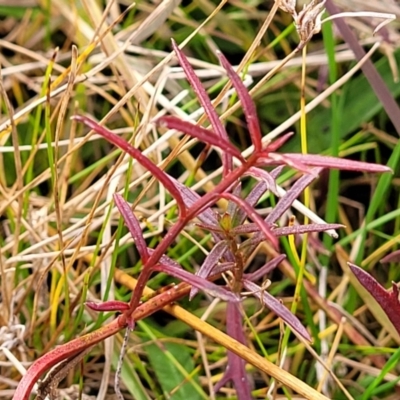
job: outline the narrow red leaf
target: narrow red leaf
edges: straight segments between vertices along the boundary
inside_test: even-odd
[[[175,268],[169,265],[158,264],[152,268],[155,271],[163,272],[175,277],[201,290],[205,291],[213,296],[221,299],[228,302],[237,302],[241,299],[235,294],[203,278],[197,276],[182,269]]]
[[[270,294],[254,283],[244,278],[243,283],[247,290],[251,291],[253,295],[262,301],[264,305],[276,314],[287,324],[295,331],[305,339],[310,342],[312,341],[311,336],[298,319],[295,315],[290,312],[281,302]]]
[[[140,256],[144,265],[146,263],[149,257],[146,244],[142,234],[142,230],[140,224],[131,208],[127,202],[123,198],[120,194],[116,193],[114,195],[114,200],[117,207],[123,217],[124,221],[130,232]]]
[[[312,169],[310,169],[308,165],[294,158],[289,157],[285,154],[271,152],[264,156],[260,156],[257,160],[257,166],[281,165],[286,165],[306,174],[313,174]]]
[[[180,269],[182,268],[180,264],[166,255],[162,255],[160,259],[160,261],[163,265],[164,264],[171,266],[172,268],[176,268]],[[152,255],[153,254],[155,250],[149,248],[147,249],[150,255]]]
[[[115,300],[108,300],[110,301],[99,302],[87,301],[85,302],[86,306],[95,311],[103,312],[104,311],[117,311],[121,312],[125,311],[129,309],[129,303]]]
[[[272,190],[270,191],[276,191],[276,183],[275,179],[271,176],[271,174],[264,170],[260,168],[255,167],[251,167],[246,173],[245,175],[249,175],[259,179],[261,179],[267,183],[267,188]],[[267,190],[266,188],[264,192]]]
[[[274,269],[285,259],[286,259],[286,255],[282,254],[271,260],[270,261],[253,273],[245,274],[245,279],[246,279],[253,282],[263,277]]]
[[[400,334],[400,303],[398,295],[399,291],[397,285],[393,283],[393,290],[389,291],[379,284],[379,282],[364,270],[352,263],[348,263],[349,267],[360,283],[374,298],[386,314],[399,334]]]
[[[305,165],[312,166],[327,168],[331,168],[343,170],[347,170],[365,172],[391,172],[392,170],[388,167],[383,165],[377,164],[358,161],[349,160],[341,158],[326,156],[315,154],[308,154],[286,153],[282,155],[287,159],[295,162],[299,162]]]
[[[205,90],[186,57],[174,40],[172,40],[172,46],[178,58],[180,64],[189,82],[197,95],[198,99],[210,121],[212,127],[215,133],[222,139],[229,142],[229,138],[225,129],[220,119]],[[233,169],[232,158],[229,153],[223,153],[223,159],[224,175]]]
[[[260,229],[256,223],[247,223],[235,227],[232,229],[231,229],[230,233],[233,235],[242,235],[252,233],[261,231],[260,230]]]
[[[215,244],[215,245],[205,259],[203,263],[197,272],[196,275],[202,278],[207,278],[212,273],[213,269],[217,264],[228,248],[228,245],[226,241],[221,241]],[[191,300],[197,293],[199,289],[194,287],[190,291],[189,299]]]
[[[273,228],[272,231],[277,236],[286,236],[296,234],[310,233],[317,232],[323,232],[332,229],[336,230],[344,227],[344,225],[338,224],[330,224],[317,224],[297,225],[282,227]]]
[[[397,250],[387,255],[379,261],[382,263],[389,263],[394,262],[399,263],[400,261],[400,250]]]
[[[275,140],[272,142],[267,144],[266,148],[263,151],[263,153],[267,156],[269,152],[274,152],[278,150],[284,144],[294,135],[294,132],[288,132]]]
[[[171,179],[181,193],[183,200],[187,208],[192,207],[195,203],[201,199],[201,196],[193,190],[173,178]],[[214,226],[218,227],[218,221],[215,214],[211,208],[206,208],[196,215],[199,220],[203,223],[207,225]]]
[[[228,351],[228,356],[227,367],[222,378],[220,380],[214,387],[214,392],[219,391],[227,382],[231,381],[236,390],[237,398],[241,400],[252,400],[253,398],[251,394],[251,384],[245,368],[246,362],[241,357],[230,351]],[[243,317],[241,313],[240,307],[233,303],[228,303],[226,311],[226,331],[228,335],[244,345],[247,345],[247,339],[244,333],[243,324]]]
[[[163,116],[155,122],[160,125],[164,125],[170,129],[175,129],[179,131],[187,134],[202,141],[203,142],[219,148],[224,151],[244,162],[245,160],[238,149],[225,139],[217,136],[213,132],[202,127],[180,119],[173,116]]]
[[[286,193],[285,195],[280,198],[277,204],[266,218],[266,222],[274,223],[290,208],[293,203],[297,198],[303,191],[315,178],[320,173],[321,169],[315,168],[312,170],[312,174],[307,174],[298,179]],[[279,193],[275,192],[273,193],[277,195]],[[270,190],[273,191],[273,188]]]
[[[223,230],[218,226],[211,225],[200,223],[195,223],[195,225],[205,230],[216,233],[221,234],[223,234]]]
[[[174,198],[176,201],[182,218],[187,215],[185,205],[179,190],[176,187],[166,173],[153,163],[137,149],[125,140],[97,123],[97,122],[85,116],[75,115],[70,118],[83,123],[110,142],[121,149],[139,162],[144,167],[149,170],[159,182],[161,182]]]
[[[216,265],[213,270],[213,276],[214,274],[216,275],[221,274],[231,269],[237,264],[233,262],[225,262]]]
[[[247,89],[243,83],[239,76],[234,70],[228,61],[222,53],[217,52],[218,57],[222,66],[223,66],[227,73],[231,81],[237,92],[239,98],[241,102],[243,108],[243,112],[248,126],[250,136],[256,152],[262,151],[262,136],[257,113],[255,105]]]

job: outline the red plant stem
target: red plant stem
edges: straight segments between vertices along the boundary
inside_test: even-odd
[[[65,344],[57,347],[51,351],[45,354],[33,363],[27,372],[22,378],[18,385],[13,397],[13,400],[28,400],[33,387],[42,374],[60,362],[76,355],[87,348],[104,340],[120,331],[126,325],[126,320],[124,316],[120,316],[110,323],[102,327],[95,331],[81,337],[76,338]]]
[[[117,333],[128,325],[128,320],[123,313],[110,323],[102,327],[95,331],[74,339],[69,342],[57,347],[44,355],[34,362],[20,381],[14,394],[13,400],[28,400],[34,386],[42,374],[60,362],[76,355],[88,348],[96,344]],[[150,315],[175,301],[189,293],[191,286],[182,282],[148,301],[137,308],[132,315],[133,320],[140,320]]]
[[[248,160],[239,167],[230,172],[214,189],[197,200],[191,207],[186,210],[186,214],[184,217],[180,216],[177,222],[172,226],[146,262],[138,278],[137,284],[130,300],[130,308],[124,313],[128,319],[132,314],[139,304],[146,284],[152,273],[152,266],[156,265],[162,256],[191,219],[195,217],[204,207],[209,206],[211,202],[214,202],[216,198],[228,188],[246,172],[250,168],[255,164],[259,154],[255,152]]]

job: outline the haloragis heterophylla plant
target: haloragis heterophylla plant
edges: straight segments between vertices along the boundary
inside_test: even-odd
[[[220,61],[237,93],[243,110],[254,151],[248,158],[244,158],[239,150],[231,142],[227,132],[198,78],[181,50],[173,43],[175,53],[211,124],[211,129],[206,129],[172,116],[165,116],[156,121],[156,125],[178,130],[220,150],[222,154],[223,177],[213,190],[203,195],[197,193],[162,170],[132,145],[86,116],[73,116],[75,120],[80,121],[131,156],[151,173],[166,189],[175,200],[178,212],[177,219],[154,249],[149,248],[143,236],[139,221],[128,203],[117,193],[114,200],[133,238],[143,265],[136,287],[128,303],[113,301],[98,304],[87,303],[88,307],[101,311],[121,311],[120,315],[111,323],[84,337],[76,339],[48,353],[33,364],[21,381],[13,399],[28,399],[29,394],[40,375],[60,361],[73,357],[89,347],[127,327],[134,328],[136,320],[145,317],[182,296],[184,292],[160,293],[157,301],[141,302],[143,291],[151,275],[157,272],[164,272],[192,286],[191,297],[201,290],[227,302],[227,333],[241,343],[246,344],[241,303],[242,293],[251,294],[283,320],[298,335],[308,341],[312,340],[309,333],[295,316],[277,299],[268,293],[259,283],[267,273],[277,266],[286,256],[281,255],[271,260],[257,271],[250,273],[245,272],[252,255],[260,243],[267,240],[274,248],[279,249],[279,236],[328,231],[340,228],[340,224],[314,224],[287,226],[278,226],[279,219],[290,207],[304,189],[316,178],[323,168],[337,168],[347,170],[371,172],[386,172],[391,170],[385,166],[316,155],[284,154],[276,153],[279,148],[291,135],[286,135],[274,142],[264,145],[255,106],[242,81],[222,54],[218,54]],[[213,238],[214,246],[195,275],[183,269],[178,263],[167,256],[166,252],[173,243],[178,240],[182,231],[193,221],[202,229],[210,232]],[[283,166],[290,166],[303,174],[277,203],[266,217],[261,216],[256,207],[259,200],[268,191],[277,193],[275,182]],[[244,361],[236,354],[229,352],[226,373],[215,389],[218,389],[228,381],[232,382],[240,399],[251,399],[251,385],[247,377]],[[242,196],[241,180],[249,175],[258,181],[247,196]],[[220,198],[228,201],[228,209],[219,212],[215,204]],[[227,283],[223,286],[212,282],[223,274]],[[264,167],[278,166],[271,170]]]

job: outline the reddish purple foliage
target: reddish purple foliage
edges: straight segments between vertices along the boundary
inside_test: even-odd
[[[254,152],[248,159],[244,159],[237,148],[231,144],[228,136],[209,98],[182,51],[173,43],[174,50],[183,69],[211,123],[212,130],[208,130],[188,122],[169,116],[160,118],[157,123],[183,132],[221,150],[224,168],[223,179],[211,193],[201,196],[169,176],[165,172],[155,168],[150,162],[137,158],[144,166],[151,164],[156,176],[176,199],[180,210],[178,222],[171,228],[168,234],[154,251],[147,249],[139,231],[137,219],[128,215],[133,211],[117,196],[116,201],[136,243],[145,268],[139,278],[139,283],[130,304],[130,313],[136,307],[145,284],[153,271],[160,271],[168,273],[193,285],[191,297],[200,289],[227,300],[230,320],[237,322],[227,324],[227,332],[233,337],[243,342],[242,319],[239,309],[233,305],[244,286],[270,308],[290,326],[306,339],[312,339],[296,317],[278,301],[250,280],[260,279],[262,275],[278,264],[279,259],[259,272],[245,276],[243,272],[245,261],[263,240],[268,240],[273,246],[278,247],[277,237],[283,235],[319,232],[330,229],[338,229],[342,225],[335,224],[327,225],[315,224],[286,227],[276,227],[272,225],[288,210],[294,201],[307,186],[316,178],[323,168],[334,168],[372,172],[383,172],[391,170],[383,166],[319,155],[285,154],[276,153],[280,146],[287,141],[291,133],[263,147],[261,131],[254,103],[240,78],[220,53],[219,58],[238,94],[248,126],[249,133],[254,147]],[[216,245],[194,276],[169,262],[163,262],[164,252],[188,222],[194,218],[198,218],[200,222],[198,226],[211,231]],[[261,168],[269,165],[286,165],[291,166],[305,173],[287,192],[264,220],[259,214],[255,207],[259,199],[268,189],[275,193],[277,188],[275,180],[281,169],[271,173]],[[227,373],[222,381],[232,380],[241,399],[250,398],[249,385],[244,373],[244,366],[237,356],[231,354],[227,357],[229,363]],[[217,271],[224,271],[231,266],[233,274],[232,288],[237,288],[232,293],[205,280]],[[254,188],[246,199],[242,199],[239,180],[247,174],[261,180]],[[220,197],[229,200],[228,212],[219,216],[210,208]],[[131,146],[121,140],[110,140],[135,157],[138,150],[132,151]],[[104,128],[99,127],[92,121],[89,126],[109,140],[114,135],[110,132],[104,133]],[[232,157],[239,159],[243,165],[237,168],[233,168]],[[249,234],[255,234],[244,242],[240,244],[240,235]],[[246,218],[250,218],[254,223],[245,224]]]
[[[97,302],[87,301],[85,302],[86,306],[95,311],[103,312],[104,311],[117,311],[121,312],[125,311],[129,309],[129,303],[124,302],[115,300],[111,300],[102,302]]]
[[[400,249],[389,254],[379,261],[382,263],[389,263],[394,262],[399,263],[400,261]]]
[[[393,324],[400,336],[400,310],[399,287],[394,282],[392,286],[392,291],[386,289],[380,285],[378,281],[365,271],[354,264],[348,263],[350,268],[360,283],[373,297],[377,302]]]
[[[318,175],[322,168],[334,168],[370,172],[384,172],[390,170],[384,166],[317,155],[281,154],[276,152],[291,135],[286,135],[263,147],[262,134],[254,103],[240,78],[222,55],[217,55],[240,99],[254,151],[246,160],[230,141],[228,135],[203,87],[182,51],[173,43],[175,53],[211,124],[211,130],[169,116],[160,118],[157,123],[180,131],[222,150],[223,177],[212,191],[201,196],[169,175],[128,142],[86,116],[73,116],[75,120],[80,121],[131,156],[151,173],[166,188],[176,201],[179,212],[176,222],[171,225],[155,249],[148,248],[139,223],[130,206],[120,195],[114,195],[115,202],[131,234],[144,265],[129,303],[111,301],[100,304],[89,302],[88,307],[98,311],[114,310],[123,312],[115,323],[98,332],[66,345],[56,352],[37,361],[31,368],[18,386],[14,399],[27,399],[31,389],[43,370],[50,367],[64,358],[67,358],[128,326],[133,327],[135,314],[145,305],[139,303],[148,280],[153,272],[164,272],[193,286],[191,297],[199,290],[203,290],[228,302],[227,307],[227,333],[240,342],[246,345],[246,336],[243,329],[243,320],[238,303],[244,287],[248,290],[295,331],[306,339],[311,340],[310,335],[297,318],[276,299],[254,282],[262,278],[286,257],[282,254],[254,273],[245,274],[245,269],[252,254],[261,242],[267,241],[278,249],[278,236],[336,229],[341,225],[316,224],[281,227],[274,225],[302,192]],[[215,243],[196,275],[184,270],[180,265],[166,255],[167,250],[179,237],[184,228],[195,219],[199,228],[209,229]],[[276,193],[276,179],[283,166],[291,166],[304,173],[278,202],[266,218],[261,217],[256,207],[259,200],[267,190]],[[364,286],[375,293],[378,301],[398,330],[400,329],[400,310],[397,285],[390,294],[367,274],[352,265],[353,271]],[[215,389],[221,388],[227,381],[232,381],[240,400],[251,400],[251,385],[246,374],[244,360],[229,351],[227,372]],[[240,180],[247,176],[251,176],[258,180],[246,198],[242,197]],[[208,279],[229,270],[229,287],[218,286]],[[212,207],[221,198],[227,199],[229,203],[227,211],[220,214]],[[166,300],[173,298],[173,287],[164,296]],[[238,167],[233,166],[233,156],[241,162]],[[275,170],[267,171],[264,166],[279,166]],[[167,303],[160,302],[160,308]]]

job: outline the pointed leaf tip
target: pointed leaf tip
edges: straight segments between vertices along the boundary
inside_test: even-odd
[[[255,105],[246,87],[237,73],[223,54],[221,52],[217,53],[217,54],[221,64],[226,71],[228,76],[232,83],[242,104],[243,112],[247,123],[250,136],[251,140],[256,152],[260,152],[262,149],[262,137],[261,130],[257,113]]]
[[[262,301],[264,305],[274,312],[278,316],[295,331],[305,339],[310,342],[312,342],[312,338],[307,330],[301,323],[299,319],[277,299],[269,293],[265,291],[260,287],[256,284],[244,278],[243,283],[247,290],[251,291],[255,297]]]
[[[135,215],[130,206],[119,193],[114,193],[114,200],[116,205],[124,220],[125,224],[130,232],[140,256],[144,265],[148,261],[149,256],[145,240],[143,236],[141,227],[139,222]]]
[[[293,162],[299,162],[305,165],[312,166],[337,169],[342,170],[354,171],[367,172],[378,173],[389,172],[393,172],[391,168],[384,165],[378,164],[359,161],[350,160],[337,157],[325,156],[317,154],[307,154],[288,153],[280,155],[289,160]]]
[[[102,312],[109,311],[117,311],[121,312],[125,311],[129,309],[129,303],[124,302],[116,300],[108,300],[110,301],[100,302],[86,301],[85,304],[86,306],[94,311]]]
[[[359,282],[370,294],[380,306],[390,320],[400,335],[400,302],[398,296],[398,288],[392,291],[387,290],[372,276],[361,268],[354,264],[347,262],[352,272],[356,277]]]
[[[190,284],[195,287],[199,289],[207,292],[213,296],[219,298],[224,301],[231,302],[240,302],[240,297],[236,295],[236,294],[205,279],[181,269],[173,267],[174,266],[159,263],[153,267],[153,270],[166,273]]]
[[[195,72],[184,54],[174,41],[172,45],[181,66],[185,74],[188,81],[192,87],[211,124],[213,130],[219,138],[225,140],[225,142],[229,142],[229,138],[224,126],[220,120],[215,108]],[[224,169],[224,174],[233,169],[232,154],[228,151],[223,153],[222,161]]]

